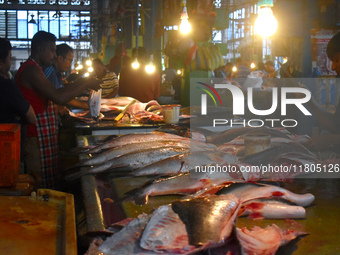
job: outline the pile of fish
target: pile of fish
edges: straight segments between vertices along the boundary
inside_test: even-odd
[[[81,171],[67,175],[66,180],[73,180],[85,174],[96,174],[105,172],[116,173],[132,176],[174,176],[194,170],[198,167],[232,166],[236,167],[237,171],[226,171],[222,173],[215,173],[196,177],[201,183],[204,188],[205,179],[222,179],[222,184],[226,182],[243,180],[247,181],[272,180],[284,180],[293,178],[302,171],[295,171],[300,164],[317,164],[317,157],[300,143],[303,137],[293,137],[275,129],[263,128],[236,128],[217,135],[219,141],[228,141],[217,146],[204,140],[216,142],[216,138],[209,137],[199,133],[169,126],[150,133],[140,133],[123,135],[109,140],[102,144],[82,151],[92,156],[92,157],[79,163],[73,167],[82,167]],[[253,134],[260,133],[271,134],[271,148],[255,154],[244,156],[242,152],[244,148],[244,134]],[[277,171],[273,172],[263,172],[259,166],[289,166],[290,172]],[[253,171],[239,171],[246,166]],[[220,182],[212,186],[221,185]],[[177,177],[176,181],[181,179]]]
[[[265,228],[255,227],[250,230],[246,228],[236,228],[237,217],[244,214],[249,214],[249,210],[253,210],[263,218],[285,219],[290,218],[305,218],[305,206],[309,206],[315,198],[312,194],[296,194],[277,186],[272,185],[243,183],[245,184],[234,184],[222,190],[218,195],[202,196],[174,202],[172,204],[160,206],[150,215],[143,213],[136,218],[125,221],[124,227],[118,232],[109,237],[97,247],[97,251],[106,254],[196,254],[203,250],[209,252],[205,254],[275,254],[278,248],[299,236],[306,235],[303,231],[281,229],[274,224]],[[87,254],[101,254],[88,252]],[[269,209],[265,206],[272,207]]]
[[[104,241],[91,245],[95,252],[89,254],[189,254],[274,254],[279,247],[306,233],[301,230],[282,229],[273,224],[264,228],[256,227],[249,229],[236,227],[237,217],[247,217],[253,219],[302,219],[306,217],[306,208],[315,200],[312,194],[296,194],[279,186],[260,183],[254,181],[280,181],[294,177],[297,173],[289,173],[284,176],[277,173],[271,174],[264,174],[259,171],[248,173],[239,170],[246,166],[255,169],[260,169],[261,165],[314,164],[318,158],[301,144],[306,137],[292,136],[280,130],[265,128],[240,128],[213,135],[196,134],[189,129],[188,133],[184,128],[172,128],[168,126],[155,132],[121,135],[94,147],[88,148],[84,152],[93,156],[74,165],[82,170],[66,176],[69,181],[86,174],[109,173],[112,177],[117,173],[132,177],[143,176],[153,176],[152,180],[126,193],[124,199],[132,199],[135,203],[140,205],[148,203],[150,197],[162,195],[179,194],[184,196],[181,200],[156,208],[152,214],[140,214],[136,219],[128,219],[121,223],[123,228]],[[249,133],[271,134],[271,149],[247,156],[243,156],[244,134]],[[208,171],[196,171],[198,166],[201,169],[214,169],[218,167],[235,167],[237,172],[219,171],[212,173]]]
[[[120,122],[139,123],[155,123],[163,121],[163,117],[160,115],[161,111],[161,107],[157,101],[153,100],[147,103],[142,103],[137,100],[137,101],[127,108],[126,114]],[[100,116],[100,120],[114,120],[117,115],[128,106],[131,101],[136,99],[129,97],[116,97],[111,99],[101,99]],[[85,111],[72,112],[72,111],[69,112],[70,116],[84,122],[90,123],[94,122],[89,110]]]

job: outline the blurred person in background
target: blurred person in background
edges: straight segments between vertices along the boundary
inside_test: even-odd
[[[233,78],[235,78],[239,85],[242,87],[244,83],[247,79],[248,76],[251,72],[250,68],[246,65],[244,60],[241,58],[237,58],[235,64],[237,69],[236,72],[233,72],[232,77]]]
[[[157,70],[151,73],[146,72],[145,68],[148,63],[149,58],[147,56],[145,48],[139,46],[138,49],[134,48],[133,51],[133,59],[137,58],[140,65],[139,68],[135,69],[130,65],[126,66],[121,70],[119,82],[119,96],[127,96],[132,97],[144,103],[153,100],[158,100],[160,93],[161,76]]]
[[[117,75],[119,74],[122,68],[130,63],[130,58],[127,54],[127,52],[123,43],[119,43],[116,47],[115,50],[115,54],[110,60],[110,61],[108,65],[108,70],[115,73]]]
[[[93,60],[92,61],[93,72],[96,78],[101,81],[102,94],[102,98],[112,98],[118,95],[118,80],[117,75],[113,72],[108,70],[104,65],[102,61],[98,58],[97,58]]]
[[[23,161],[23,153],[24,145],[26,134],[26,128],[25,123],[34,124],[36,123],[36,117],[34,111],[32,107],[22,94],[22,93],[15,83],[8,77],[8,73],[10,69],[11,64],[12,52],[11,54],[12,47],[10,42],[6,39],[0,37],[0,84],[1,88],[0,99],[0,123],[12,123],[21,125],[21,161]]]

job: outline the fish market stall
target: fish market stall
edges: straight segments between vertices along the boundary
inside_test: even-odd
[[[100,111],[98,116],[94,116],[91,112],[78,109],[69,112],[69,114],[72,119],[77,135],[119,135],[133,133],[151,132],[160,126],[171,123],[176,123],[186,121],[190,118],[190,115],[179,114],[180,105],[160,105],[154,100],[147,103],[142,103],[130,97],[118,97],[110,99],[101,99]]]
[[[129,158],[121,150],[130,150],[126,141],[135,141],[139,144],[154,144],[160,135],[167,144],[172,139],[170,147],[182,146],[181,150],[186,151],[185,141],[195,144],[194,139],[173,137],[162,134],[140,134],[143,138],[136,134],[124,135],[94,147],[87,147],[87,152],[100,154],[90,159],[81,161],[80,166],[82,170],[68,176],[70,178],[81,178],[87,230],[84,234],[96,237],[89,249],[107,254],[138,254],[136,250],[150,254],[161,252],[168,254],[228,254],[240,254],[248,249],[251,238],[264,237],[259,248],[267,250],[273,249],[271,254],[338,254],[339,250],[336,226],[340,221],[340,206],[334,202],[340,198],[340,178],[314,178],[310,175],[297,175],[285,176],[262,174],[221,173],[215,178],[208,179],[206,172],[196,175],[191,171],[189,176],[188,171],[193,168],[189,163],[194,162],[201,165],[205,162],[211,166],[215,162],[227,162],[231,166],[255,165],[257,156],[240,156],[242,143],[241,134],[247,132],[256,133],[255,129],[231,130],[223,136],[213,137],[223,143],[217,146],[206,143],[203,151],[193,146],[197,151],[169,156],[172,161],[167,158],[155,160],[158,156],[156,147],[147,150],[151,162],[146,162],[140,149],[136,152],[129,151],[128,154],[139,153]],[[339,163],[336,158],[320,161],[319,155],[315,155],[304,148],[298,141],[302,139],[269,129],[273,147],[260,153],[261,161],[280,162],[301,162],[313,164],[317,162],[330,171],[338,171]],[[90,145],[103,140],[102,136],[85,136],[78,139],[79,147]],[[158,228],[161,235],[169,237],[172,242],[157,235],[156,240],[152,236],[152,228]],[[105,163],[88,168],[95,160],[99,160],[105,154]],[[125,143],[119,150],[108,147],[108,143],[119,145],[120,140]],[[174,219],[161,228],[163,218]],[[119,247],[115,245],[122,237],[125,241]],[[125,164],[121,165],[118,157],[124,157]],[[268,239],[275,239],[270,249]],[[160,154],[173,153],[172,149]],[[156,247],[154,242],[164,244]],[[136,230],[135,223],[142,229]],[[129,232],[133,226],[136,232]],[[103,165],[109,165],[106,171]],[[101,148],[109,151],[100,152]],[[270,237],[266,237],[266,233],[270,233]],[[158,167],[161,161],[163,166]]]

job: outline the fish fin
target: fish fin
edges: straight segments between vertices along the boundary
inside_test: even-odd
[[[142,189],[146,187],[151,185],[151,184],[155,182],[155,180],[150,180],[146,182],[140,186],[129,191],[124,193],[124,195],[131,196],[136,195],[136,193],[140,191]]]
[[[87,172],[79,171],[72,173],[65,176],[65,180],[68,181],[74,181],[84,175],[88,173]]]

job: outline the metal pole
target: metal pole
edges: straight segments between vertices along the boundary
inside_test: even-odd
[[[139,35],[139,0],[136,0],[136,49],[138,50],[138,43],[139,43],[138,41],[139,37],[138,39]],[[137,52],[137,57],[138,55],[138,51]]]

